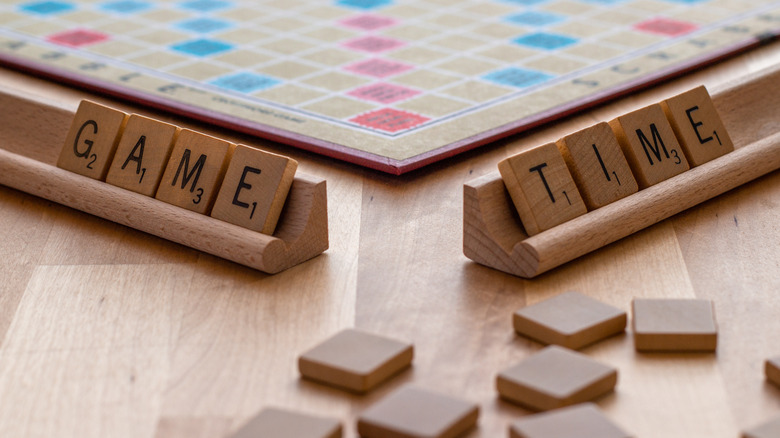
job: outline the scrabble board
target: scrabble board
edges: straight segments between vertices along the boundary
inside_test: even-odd
[[[0,62],[58,80],[129,99],[394,174],[400,174],[565,115],[677,73],[681,73],[776,36],[780,28],[780,1],[696,0],[270,0],[6,0],[0,3]]]

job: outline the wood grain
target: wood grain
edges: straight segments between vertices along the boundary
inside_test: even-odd
[[[47,116],[53,131],[39,134],[61,145],[78,101],[88,98],[238,143],[250,144],[297,159],[300,172],[327,181],[330,249],[321,256],[272,276],[4,186],[0,187],[0,232],[2,324],[0,356],[0,436],[84,438],[227,437],[268,405],[342,420],[345,437],[356,438],[356,420],[368,407],[407,382],[479,403],[480,420],[466,438],[507,436],[509,425],[530,413],[496,397],[494,374],[540,349],[539,344],[516,335],[510,323],[514,310],[573,289],[628,312],[632,297],[713,299],[721,329],[717,355],[637,355],[630,334],[616,336],[581,350],[584,354],[620,369],[620,381],[614,393],[596,401],[606,416],[636,437],[732,438],[777,416],[780,406],[780,388],[764,380],[764,360],[778,355],[780,267],[777,220],[780,215],[780,173],[773,172],[528,281],[472,262],[463,255],[463,184],[495,170],[496,163],[519,152],[704,84],[712,91],[719,112],[738,148],[780,131],[780,118],[759,119],[748,103],[761,95],[780,108],[780,87],[732,87],[750,73],[780,63],[780,44],[773,44],[539,129],[396,179],[250,137],[219,130],[144,107],[119,102],[0,69],[0,106],[25,109],[17,94],[42,98],[49,112],[8,111],[0,117],[1,147],[51,165],[57,158],[39,144],[25,141],[30,133],[10,128]],[[414,367],[363,397],[301,380],[294,364],[301,352],[342,328],[354,327],[415,342]]]

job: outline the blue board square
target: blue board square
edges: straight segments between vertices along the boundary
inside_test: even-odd
[[[148,9],[152,6],[150,3],[142,1],[130,0],[121,0],[119,1],[115,1],[104,4],[101,8],[108,11],[120,13],[134,13]]]
[[[281,82],[272,77],[246,72],[239,73],[221,77],[211,82],[212,84],[229,90],[238,91],[244,93],[249,93],[269,88]]]
[[[28,12],[44,15],[56,14],[66,12],[75,9],[74,5],[68,3],[56,1],[44,1],[42,2],[38,2],[28,3],[21,6],[21,10]]]
[[[201,12],[207,12],[226,8],[232,5],[230,2],[218,0],[190,0],[192,1],[187,1],[181,4],[182,7],[188,9]]]
[[[542,72],[514,67],[510,67],[504,69],[492,72],[484,76],[484,78],[498,84],[513,86],[511,87],[523,88],[543,82],[553,78],[553,76]]]
[[[179,23],[178,27],[182,29],[195,32],[206,33],[212,32],[230,27],[231,27],[231,23],[225,21],[209,18],[197,18],[184,21]]]
[[[538,32],[522,36],[513,40],[516,43],[525,46],[537,49],[553,50],[569,46],[576,43],[578,39],[564,35],[542,32]]]
[[[174,50],[188,54],[202,57],[211,55],[229,50],[233,48],[233,46],[227,43],[215,40],[199,39],[176,44],[171,47]]]
[[[565,19],[560,15],[552,13],[537,11],[527,11],[522,13],[513,15],[507,17],[508,21],[513,23],[531,26],[544,26],[559,22]]]
[[[387,6],[394,2],[391,0],[339,0],[335,2],[338,6],[342,6],[365,10],[368,10],[377,8]]]

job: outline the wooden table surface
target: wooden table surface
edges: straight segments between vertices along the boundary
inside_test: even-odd
[[[763,361],[780,353],[780,174],[776,171],[533,280],[517,278],[471,262],[462,253],[462,184],[493,171],[502,158],[704,83],[710,88],[780,62],[780,44],[775,43],[524,135],[518,136],[401,177],[393,177],[43,81],[0,69],[0,86],[15,88],[74,109],[80,99],[87,97],[220,136],[287,154],[300,161],[299,171],[327,179],[331,246],[323,255],[276,275],[270,276],[0,185],[0,437],[221,437],[229,434],[265,406],[285,407],[342,419],[346,437],[355,437],[355,419],[362,410],[406,382],[476,401],[482,409],[479,424],[467,437],[506,437],[509,423],[529,412],[497,399],[495,374],[542,347],[513,333],[511,316],[515,309],[573,289],[627,310],[633,297],[700,297],[714,300],[719,328],[718,354],[637,354],[629,332],[584,349],[585,354],[619,368],[617,391],[597,401],[608,416],[637,437],[737,437],[742,430],[780,414],[780,389],[764,381]],[[341,328],[356,327],[415,342],[414,367],[364,397],[300,380],[295,362],[300,353]]]

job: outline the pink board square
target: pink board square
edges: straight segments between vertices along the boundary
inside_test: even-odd
[[[372,36],[365,36],[345,42],[343,46],[357,50],[374,53],[382,52],[402,46],[406,43],[402,41],[391,38]]]
[[[355,89],[346,94],[360,99],[365,100],[388,104],[402,100],[407,99],[420,93],[419,91],[404,87],[385,83],[377,83]]]
[[[396,24],[396,20],[391,18],[368,14],[348,18],[340,22],[343,26],[369,31],[376,30]]]
[[[48,41],[61,45],[73,47],[80,47],[97,43],[109,39],[109,35],[90,30],[78,29],[74,30],[70,30],[54,34],[47,37]]]
[[[691,32],[698,28],[695,24],[662,17],[658,17],[645,21],[641,22],[635,25],[635,29],[646,32],[670,36],[680,36]]]
[[[403,63],[373,58],[368,60],[361,61],[345,67],[346,70],[365,75],[379,78],[383,78],[404,72],[412,68],[412,66]]]
[[[351,119],[349,121],[374,129],[394,133],[415,127],[429,120],[428,118],[415,114],[390,108],[385,108],[360,115]]]

